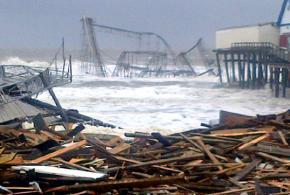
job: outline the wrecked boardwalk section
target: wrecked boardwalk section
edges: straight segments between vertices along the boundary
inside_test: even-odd
[[[53,130],[58,126],[53,124],[43,125],[36,125],[35,129],[24,129],[9,125],[0,125],[0,169],[1,173],[0,177],[1,193],[28,194],[99,194],[111,192],[117,194],[125,193],[134,194],[144,193],[165,194],[171,193],[180,194],[186,193],[193,194],[238,194],[245,193],[252,194],[256,193],[267,194],[289,194],[290,160],[289,134],[290,124],[290,115],[289,111],[281,114],[274,115],[251,117],[225,112],[221,112],[220,124],[218,126],[184,132],[166,136],[156,132],[151,134],[139,133],[125,133],[126,139],[113,135],[87,134],[82,132],[84,128],[81,123],[74,124],[74,129],[70,123],[67,131],[60,132]]]

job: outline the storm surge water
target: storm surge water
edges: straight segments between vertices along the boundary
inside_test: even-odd
[[[218,119],[219,110],[225,110],[249,115],[266,114],[281,112],[289,109],[290,100],[281,98],[278,99],[273,97],[268,87],[260,90],[246,90],[223,88],[219,85],[217,77],[205,75],[197,78],[145,78],[140,79],[110,78],[97,78],[91,75],[82,74],[79,70],[79,62],[73,62],[73,83],[62,87],[55,88],[54,90],[64,108],[73,109],[77,109],[82,113],[115,125],[125,128],[125,130],[119,130],[115,133],[124,133],[124,131],[159,131],[165,133],[171,133],[199,127],[201,122],[207,123],[213,119]],[[45,62],[32,62],[28,63],[18,58],[10,58],[0,63],[3,64],[16,64],[43,65],[48,64]],[[52,101],[47,93],[43,93],[37,98],[51,103]]]

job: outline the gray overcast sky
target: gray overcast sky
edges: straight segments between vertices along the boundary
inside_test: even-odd
[[[282,4],[282,0],[0,0],[0,48],[53,48],[59,45],[62,36],[65,36],[67,45],[72,48],[80,48],[80,42],[81,26],[80,19],[83,15],[93,17],[100,24],[108,25],[125,28],[138,31],[153,31],[164,36],[173,48],[188,49],[199,37],[203,37],[210,46],[214,46],[215,36],[215,30],[231,26],[261,23],[272,21],[276,21]]]

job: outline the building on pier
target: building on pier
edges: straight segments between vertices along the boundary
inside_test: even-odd
[[[274,23],[266,23],[262,24],[252,25],[242,26],[232,27],[224,29],[218,30],[216,33],[216,48],[230,48],[233,43],[242,42],[268,42],[277,45],[279,45],[279,41],[280,31],[278,26]]]
[[[268,82],[276,97],[282,96],[286,97],[288,89],[290,88],[290,76],[289,72],[290,68],[290,58],[289,54],[290,46],[290,0],[284,0],[282,6],[277,22],[268,23],[253,25],[234,27],[220,30],[216,32],[216,49],[215,49],[220,79],[220,83],[224,82],[231,86],[250,89],[256,89],[263,88]]]
[[[279,27],[273,23],[267,23],[254,26],[246,26],[230,28],[221,30],[216,33],[216,47],[215,51],[216,53],[217,63],[219,70],[220,82],[226,82],[228,85],[248,89],[259,89],[264,87],[268,82],[276,97],[282,96],[286,97],[290,82],[289,80],[290,60],[288,47],[283,47],[278,44],[281,42]],[[225,75],[226,80],[224,80],[223,75]]]

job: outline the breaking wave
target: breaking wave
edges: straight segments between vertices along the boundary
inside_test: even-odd
[[[201,122],[207,123],[212,119],[217,119],[220,110],[226,110],[250,115],[261,114],[269,114],[275,112],[282,112],[289,108],[290,99],[274,98],[268,88],[257,90],[250,90],[230,89],[218,87],[218,78],[211,76],[205,76],[197,78],[148,78],[144,79],[140,78],[136,79],[115,78],[99,78],[81,73],[80,68],[80,63],[76,61],[73,64],[73,83],[66,86],[55,88],[55,92],[65,108],[70,108],[77,109],[82,113],[104,121],[125,128],[125,130],[110,130],[114,133],[121,134],[134,131],[151,131],[156,130],[165,133],[170,133],[199,127]],[[13,57],[5,60],[0,63],[5,64],[28,64],[33,66],[48,65],[48,62],[38,61],[27,62],[17,57]],[[43,93],[39,97],[42,101],[52,102],[47,93]]]

